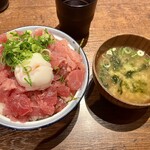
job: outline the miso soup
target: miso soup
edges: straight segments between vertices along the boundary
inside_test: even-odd
[[[135,49],[130,47],[115,47],[108,50],[104,53],[101,56],[98,61],[98,64],[96,69],[98,73],[99,79],[104,88],[112,95],[117,98],[118,98],[123,101],[140,104],[149,103],[150,101],[150,56],[144,52],[145,51]]]

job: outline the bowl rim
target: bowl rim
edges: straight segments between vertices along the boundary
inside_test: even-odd
[[[65,33],[55,28],[47,26],[43,26],[37,25],[36,26],[32,25],[30,26],[26,26],[20,27],[10,30],[6,32],[5,33],[13,31],[17,31],[34,30],[40,28],[45,29],[45,28],[49,30],[52,34],[61,38],[62,39],[66,39],[73,48],[75,50],[80,48],[80,55],[81,55],[86,69],[85,74],[84,83],[83,83],[81,88],[79,90],[81,91],[77,91],[76,96],[78,93],[80,94],[77,100],[69,102],[69,104],[59,112],[47,118],[35,121],[27,122],[23,123],[19,122],[13,122],[8,118],[0,114],[0,125],[16,130],[33,130],[46,127],[51,125],[57,122],[62,119],[66,116],[76,107],[83,97],[85,93],[88,86],[89,80],[89,74],[90,70],[89,67],[89,63],[86,55],[84,51],[78,43],[71,37]],[[4,122],[1,122],[2,119],[3,121],[3,118],[6,119]],[[12,123],[13,124],[8,124],[8,123]],[[29,125],[26,124],[29,123]]]
[[[95,53],[93,57],[92,68],[94,69],[92,69],[96,78],[96,79],[98,83],[102,88],[109,96],[114,97],[112,98],[116,100],[114,101],[116,101],[123,104],[136,108],[144,107],[148,107],[150,106],[150,102],[145,104],[138,104],[130,102],[127,102],[119,99],[114,96],[109,92],[106,90],[106,89],[101,83],[98,79],[98,76],[96,70],[96,64],[95,66],[96,62],[96,57],[98,52],[104,44],[108,41],[118,37],[125,36],[135,36],[143,39],[149,41],[150,39],[150,38],[142,36],[138,34],[126,33],[122,34],[118,34],[115,36],[113,36],[109,38],[103,42],[102,43],[98,49]]]

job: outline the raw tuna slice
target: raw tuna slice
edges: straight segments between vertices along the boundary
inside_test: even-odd
[[[69,88],[73,91],[74,91],[78,90],[81,86],[83,81],[84,75],[83,71],[79,70],[72,70],[74,71],[70,72],[66,79],[67,80],[67,84]]]
[[[0,86],[0,102],[7,102],[7,101],[9,98],[9,96],[12,90],[16,89],[17,87],[14,80],[12,79],[10,79],[6,78],[2,83]]]
[[[9,111],[7,112],[5,111],[6,114],[16,118],[19,118],[20,116],[24,116],[31,112],[32,112],[31,103],[30,99],[24,94],[20,94],[12,93],[12,94],[8,100],[6,104],[7,111],[8,109]]]
[[[4,33],[0,35],[0,44],[8,42],[7,41],[7,37],[5,33]]]
[[[38,36],[42,36],[43,34],[43,29],[40,28],[36,29],[34,32],[33,30],[33,35]]]

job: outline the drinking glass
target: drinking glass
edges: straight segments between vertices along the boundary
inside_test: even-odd
[[[63,31],[68,34],[75,39],[80,39],[85,37],[89,35],[89,30],[91,22],[93,19],[97,2],[97,0],[55,0],[56,4],[56,8],[57,14],[59,21],[59,29]]]

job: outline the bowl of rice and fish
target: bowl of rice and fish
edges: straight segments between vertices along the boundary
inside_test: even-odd
[[[29,26],[25,27],[21,27],[0,35],[0,56],[1,60],[0,69],[0,124],[11,128],[18,129],[33,129],[42,127],[53,123],[61,119],[69,113],[79,102],[82,98],[86,89],[88,83],[89,73],[89,68],[87,59],[85,54],[79,45],[71,37],[64,33],[56,29],[48,27],[42,26]]]

